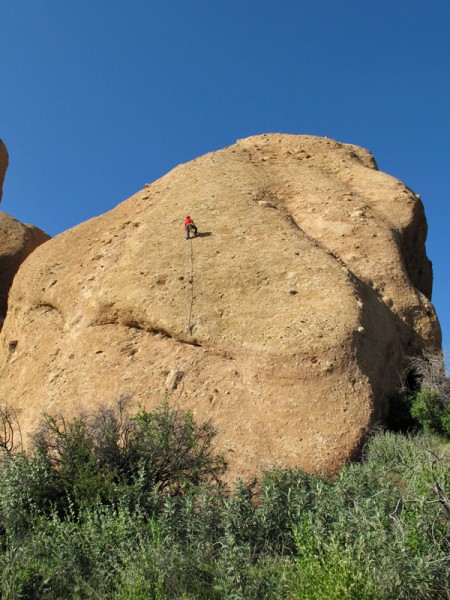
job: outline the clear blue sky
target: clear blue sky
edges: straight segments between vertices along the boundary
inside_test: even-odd
[[[105,211],[182,162],[233,143],[236,139],[263,132],[307,133],[326,136],[365,147],[374,153],[380,169],[398,177],[423,198],[429,223],[428,253],[433,262],[435,275],[433,299],[444,331],[444,347],[450,348],[449,274],[450,106],[450,0],[380,0],[371,3],[358,0],[226,0],[10,0],[0,4],[0,135],[9,149],[10,161],[1,209],[24,222],[35,224],[53,235]]]

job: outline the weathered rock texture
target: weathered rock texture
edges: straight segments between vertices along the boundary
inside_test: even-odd
[[[6,356],[0,377],[1,395],[22,410],[23,429],[32,431],[42,410],[72,415],[126,395],[151,409],[166,397],[175,405],[192,410],[197,419],[212,419],[218,431],[217,446],[228,455],[232,475],[244,475],[272,465],[299,465],[310,470],[335,469],[355,453],[365,433],[385,409],[387,395],[397,387],[405,356],[427,347],[440,347],[440,330],[431,302],[431,266],[425,254],[426,225],[421,200],[398,180],[378,171],[371,153],[360,148],[317,137],[272,134],[249,138],[180,166],[106,214],[69,230],[37,249],[16,275],[1,341]],[[201,235],[191,243],[183,238],[183,219],[188,212],[195,219]]]
[[[5,213],[0,211],[0,330],[6,314],[8,299],[8,293],[16,273],[22,263],[35,248],[50,238],[47,234],[38,228],[31,225],[23,224]]]
[[[2,140],[0,138],[0,202],[2,197],[2,189],[5,175],[8,165],[8,155],[7,150]]]

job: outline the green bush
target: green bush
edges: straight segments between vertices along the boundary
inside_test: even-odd
[[[309,474],[299,469],[273,469],[249,482],[238,482],[231,490],[219,482],[225,464],[211,452],[211,426],[196,425],[191,415],[174,411],[165,404],[152,413],[140,412],[136,418],[128,417],[123,407],[99,411],[69,423],[47,417],[32,453],[6,451],[0,463],[0,581],[2,598],[83,599],[229,599],[347,599],[351,600],[409,598],[420,600],[446,600],[450,593],[448,566],[450,551],[450,449],[443,439],[429,434],[401,435],[379,431],[368,441],[360,463],[348,464],[333,478]]]
[[[407,389],[396,394],[390,400],[390,410],[386,420],[387,427],[395,431],[407,431],[413,428],[421,428],[428,432],[436,433],[450,439],[450,381],[443,353],[434,353],[426,352],[422,355],[410,357],[406,380],[407,384]]]
[[[127,498],[138,506],[145,506],[147,510],[156,510],[163,494],[178,495],[185,493],[188,488],[204,482],[217,483],[225,470],[226,466],[223,458],[212,451],[212,443],[215,433],[209,421],[197,425],[191,414],[173,409],[165,402],[151,413],[143,409],[133,417],[129,416],[123,403],[119,403],[114,409],[102,408],[92,415],[82,415],[67,423],[64,419],[46,415],[42,425],[35,438],[34,460],[43,465],[50,475],[51,484],[48,489],[52,505],[61,510],[67,510],[69,501],[74,507],[93,504],[99,500],[105,503],[117,502],[118,498]]]
[[[19,546],[10,538],[3,564],[2,577],[2,598],[105,598],[109,597],[164,598],[163,588],[164,574],[161,563],[159,530],[155,521],[147,522],[143,515],[137,512],[132,513],[126,508],[116,508],[99,505],[88,509],[82,509],[76,519],[72,516],[61,519],[56,512],[46,518],[42,517],[36,518],[32,524],[32,533]]]
[[[425,431],[440,434],[450,438],[450,404],[446,404],[441,400],[437,391],[426,389],[422,389],[411,399],[411,414],[416,421],[423,427]]]
[[[373,555],[367,553],[368,549],[366,541],[362,532],[348,544],[343,544],[336,534],[330,532],[327,536],[317,535],[315,524],[305,519],[302,524],[295,528],[294,535],[298,554],[297,561],[297,568],[293,571],[291,585],[292,597],[311,600],[374,600],[386,598],[377,583],[377,573]]]

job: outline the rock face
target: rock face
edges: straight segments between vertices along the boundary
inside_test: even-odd
[[[36,247],[49,239],[49,236],[39,229],[30,225],[24,225],[5,213],[0,212],[0,330],[6,313],[8,293],[15,275],[20,265],[25,259]],[[0,139],[0,200],[2,196],[2,187],[8,163],[8,156],[6,148]]]
[[[425,254],[426,221],[420,199],[400,181],[378,171],[371,153],[360,148],[317,137],[270,134],[252,137],[180,166],[106,214],[75,227],[38,248],[22,266],[11,289],[10,306],[1,336],[4,358],[0,378],[2,396],[22,410],[22,429],[32,431],[42,411],[62,412],[69,416],[126,395],[150,409],[166,398],[174,405],[191,410],[197,419],[212,419],[218,431],[217,445],[229,459],[231,476],[248,474],[273,465],[299,465],[309,470],[335,470],[357,450],[365,433],[387,407],[387,397],[398,385],[405,357],[426,347],[440,348],[440,329],[430,300],[432,279],[431,266]],[[183,223],[186,213],[193,217],[201,234],[191,242],[184,239]]]
[[[2,188],[6,171],[8,166],[8,155],[7,150],[2,140],[0,138],[0,202],[2,197]]]
[[[0,212],[0,330],[6,314],[8,299],[8,293],[15,275],[22,263],[34,249],[51,237],[38,228],[31,225],[23,224],[12,217],[3,212]]]

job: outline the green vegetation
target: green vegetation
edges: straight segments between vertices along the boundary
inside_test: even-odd
[[[414,373],[418,383],[417,387],[408,398],[411,416],[419,426],[428,432],[436,433],[450,439],[450,381],[448,377],[443,354],[425,354],[421,357],[415,357],[410,360],[410,368]]]
[[[191,415],[171,409],[166,402],[154,412],[142,411],[132,419],[121,401],[115,410],[105,409],[69,422],[47,415],[29,453],[14,450],[11,438],[15,422],[14,413],[4,409],[0,480],[1,597],[5,600],[24,598],[64,599],[248,599],[275,598],[372,600],[397,598],[434,599],[449,598],[450,508],[450,449],[443,439],[426,432],[408,436],[380,431],[369,440],[361,463],[347,465],[336,477],[310,475],[301,470],[273,469],[254,482],[241,482],[230,490],[220,480],[225,468],[224,460],[211,452],[214,433],[210,423],[196,424]]]
[[[390,414],[387,421],[391,428],[398,431],[407,431],[413,428],[440,435],[450,440],[450,381],[448,377],[443,354],[424,354],[423,356],[410,359],[409,371],[412,381],[412,385],[401,392],[391,399]]]
[[[450,404],[443,402],[436,391],[427,389],[421,390],[411,398],[411,416],[422,426],[425,431],[436,433],[443,435],[450,439]]]

